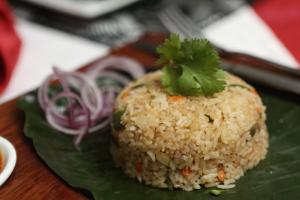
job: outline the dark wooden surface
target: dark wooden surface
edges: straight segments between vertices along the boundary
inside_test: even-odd
[[[17,164],[12,174],[8,180],[0,189],[0,200],[35,200],[56,199],[54,200],[70,199],[74,200],[81,199],[89,199],[86,196],[70,187],[61,179],[52,172],[38,156],[35,152],[29,139],[26,138],[23,133],[24,117],[22,112],[16,108],[15,104],[16,100],[13,100],[0,106],[0,135],[12,142],[16,149],[17,153]],[[110,54],[128,56],[138,60],[146,66],[149,67],[153,66],[155,57],[135,48],[131,45],[126,46],[112,51]],[[163,39],[162,35],[153,33],[143,36],[142,40],[152,43],[160,43]]]

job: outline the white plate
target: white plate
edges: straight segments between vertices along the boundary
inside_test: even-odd
[[[90,19],[88,18],[93,18],[107,13],[118,9],[131,4],[141,0],[91,0],[87,1],[83,0],[79,1],[80,0],[22,0],[29,2],[45,7],[65,13],[80,17]]]
[[[16,154],[16,152],[14,146],[6,139],[0,136],[0,145],[1,159],[5,158],[4,159],[3,161],[4,165],[2,170],[0,173],[0,186],[6,181],[11,174],[15,166],[17,157]]]

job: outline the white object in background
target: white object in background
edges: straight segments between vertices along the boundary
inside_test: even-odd
[[[251,7],[247,6],[239,9],[233,13],[211,25],[204,29],[204,35],[210,40],[217,45],[229,50],[234,51],[248,53],[248,54],[260,57],[295,68],[299,65],[297,61],[281,42],[275,35],[272,31],[260,18]]]
[[[0,149],[1,159],[3,159],[3,168],[1,172],[0,170],[0,186],[8,179],[12,172],[16,164],[17,157],[15,148],[14,147],[8,140],[0,136]]]
[[[16,28],[22,40],[22,49],[20,57],[10,82],[7,88],[0,98],[0,103],[7,101],[38,87],[47,76],[52,73],[52,67],[57,66],[63,70],[70,71],[75,70],[84,65],[102,56],[106,55],[109,50],[107,46],[96,43],[62,32],[25,21],[21,20],[18,20]]]
[[[93,18],[113,11],[138,1],[140,0],[88,0],[90,1],[84,0],[24,0],[22,1],[26,1],[58,11],[76,16],[84,18]]]

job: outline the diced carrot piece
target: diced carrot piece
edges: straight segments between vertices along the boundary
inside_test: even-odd
[[[257,95],[257,91],[253,88],[250,89],[250,90],[253,94]]]
[[[168,96],[168,99],[173,102],[177,102],[182,101],[186,98],[183,96],[179,96],[173,95],[175,96]]]
[[[256,107],[256,111],[259,113],[263,111],[262,110],[260,107]]]
[[[189,168],[191,167],[185,167],[181,169],[180,170],[180,174],[183,176],[187,176],[193,171]]]
[[[218,173],[217,177],[219,181],[223,182],[225,178],[225,174],[224,165],[223,164],[219,164],[218,167]]]
[[[122,99],[128,97],[129,95],[129,90],[126,90],[122,95],[121,97]]]
[[[135,167],[136,171],[139,173],[141,173],[143,171],[143,167],[142,162],[138,162],[140,161],[136,162]]]
[[[225,178],[225,174],[224,169],[220,169],[218,172],[218,177],[219,181],[223,182]]]

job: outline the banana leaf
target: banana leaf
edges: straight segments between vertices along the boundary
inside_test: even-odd
[[[35,92],[20,98],[17,104],[25,113],[26,118],[25,123],[24,133],[32,142],[36,152],[49,167],[54,172],[73,188],[90,193],[95,200],[132,200],[136,199],[151,200],[205,200],[212,199],[235,200],[251,200],[255,199],[260,200],[293,200],[300,199],[300,101],[293,99],[280,97],[276,94],[260,90],[260,93],[267,108],[267,124],[270,135],[270,145],[266,159],[253,169],[248,171],[244,176],[237,181],[235,188],[222,192],[222,194],[216,197],[208,194],[207,190],[203,189],[191,192],[186,192],[178,190],[170,191],[166,189],[158,189],[143,185],[134,180],[127,177],[118,169],[115,168],[111,158],[109,150],[110,138],[110,129],[108,128],[101,132],[90,134],[82,143],[79,151],[74,148],[73,142],[73,138],[59,132],[53,129],[47,124],[35,98],[32,102],[32,97],[35,97]]]

